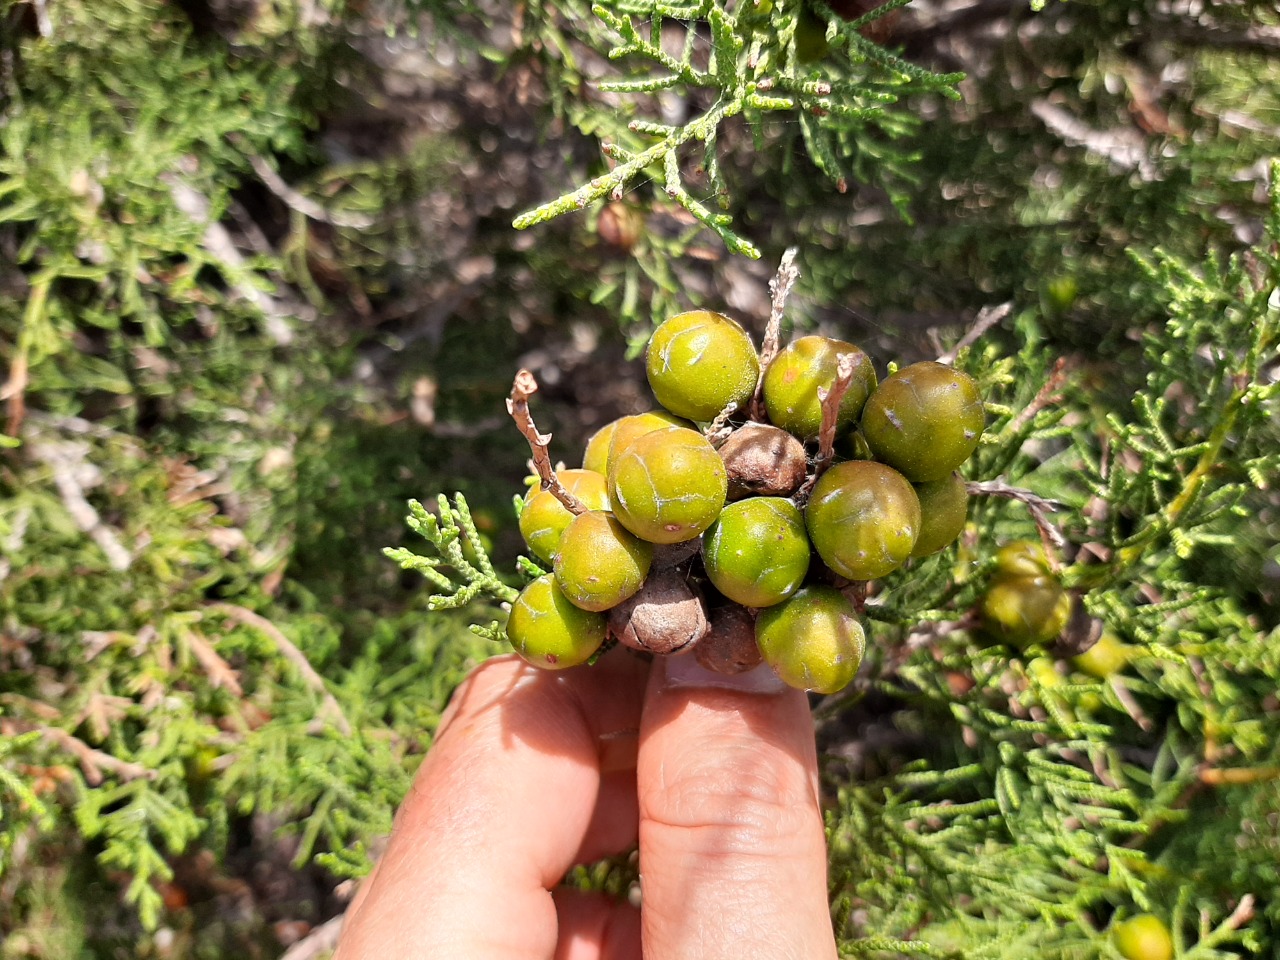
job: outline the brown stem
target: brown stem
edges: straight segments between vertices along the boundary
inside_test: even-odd
[[[1007,302],[993,307],[986,307],[980,310],[973,324],[951,350],[938,358],[938,362],[951,365],[960,351],[972,345],[988,331],[1012,312],[1012,302]]]
[[[1016,500],[1026,505],[1036,524],[1047,555],[1055,572],[1059,566],[1056,551],[1065,547],[1068,541],[1058,528],[1048,519],[1047,514],[1065,508],[1062,503],[1039,496],[1028,490],[1011,486],[1001,476],[991,481],[970,481],[965,484],[968,494],[995,496]]]
[[[1211,786],[1248,785],[1263,781],[1280,779],[1280,767],[1238,768],[1210,768],[1202,768],[1199,772],[1199,778],[1201,782]]]
[[[506,402],[507,409],[521,432],[529,443],[534,467],[541,480],[541,489],[551,492],[572,514],[577,515],[587,512],[587,507],[566,488],[560,482],[551,462],[547,448],[551,439],[552,434],[543,434],[538,431],[529,411],[528,398],[538,390],[538,385],[532,373],[526,369],[521,369],[514,379],[510,398]]]
[[[116,775],[125,781],[140,779],[152,780],[158,776],[157,772],[138,764],[127,761],[93,748],[64,730],[52,726],[36,725],[35,729],[46,739],[74,755],[79,762],[86,779],[92,786],[101,783],[103,779],[102,771],[105,770]]]
[[[1040,411],[1052,403],[1058,402],[1061,398],[1057,392],[1066,378],[1066,358],[1058,358],[1046,381],[1029,404],[1008,424],[1005,430],[1015,434],[1028,424]]]
[[[729,422],[731,417],[738,409],[738,402],[730,402],[715,418],[707,427],[706,437],[713,447],[718,449],[734,431]]]
[[[780,329],[787,300],[800,275],[799,269],[794,262],[799,248],[791,247],[784,252],[777,272],[770,282],[770,289],[772,297],[770,314],[766,327],[760,354],[760,371],[750,410],[752,419],[763,422],[766,417],[763,400],[764,375],[780,349]]]
[[[244,625],[258,630],[272,640],[280,654],[298,670],[307,686],[316,692],[321,698],[322,710],[330,715],[340,733],[348,737],[352,736],[353,730],[338,701],[328,690],[323,680],[300,649],[290,641],[276,625],[266,618],[242,606],[225,602],[218,602],[207,605],[206,610],[212,613],[219,613]]]
[[[1255,899],[1254,894],[1245,894],[1233,912],[1224,922],[1223,926],[1229,930],[1236,930],[1253,918]]]
[[[1154,724],[1147,716],[1132,693],[1119,677],[1113,676],[1108,679],[1108,684],[1129,715],[1142,730],[1149,732],[1154,729]]]
[[[818,480],[834,459],[834,444],[840,405],[851,384],[857,355],[845,353],[838,356],[835,381],[825,390],[818,388],[822,416],[819,437],[819,447],[812,474],[801,487],[796,496],[798,503],[804,503]]]

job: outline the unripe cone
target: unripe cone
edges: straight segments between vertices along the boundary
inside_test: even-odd
[[[759,359],[754,345],[745,330],[729,317],[706,310],[697,310],[677,315],[664,322],[655,331],[646,350],[646,371],[651,389],[661,405],[676,415],[697,421],[712,421],[731,401],[742,407],[753,394],[759,374]]]
[[[834,693],[845,687],[857,673],[865,648],[865,634],[852,603],[833,587],[813,585],[802,588],[787,601],[761,611],[756,619],[756,639],[763,658],[787,685],[821,693]]]
[[[958,473],[953,472],[947,478],[913,485],[920,504],[921,516],[921,525],[917,541],[911,552],[911,557],[924,557],[940,551],[954,542],[962,531],[966,522],[969,497],[964,481]]]
[[[996,560],[999,576],[1025,576],[1030,577],[1052,573],[1043,545],[1039,541],[1019,540],[1005,544],[998,550]]]
[[[906,366],[881,383],[868,399],[861,418],[862,432],[876,459],[892,466],[914,483],[942,479],[967,460],[978,444],[985,422],[983,403],[976,384],[971,377],[944,364],[928,361]]]
[[[637,650],[658,654],[674,654],[700,641],[709,631],[709,622],[701,599],[688,584],[686,574],[670,569],[652,575],[635,595],[608,612],[609,631],[623,644]]]
[[[608,464],[610,464],[638,438],[654,431],[674,426],[678,426],[693,429],[693,423],[664,411],[649,411],[642,413],[623,417],[618,420],[609,445]]]
[[[738,500],[748,496],[790,496],[801,486],[807,474],[807,460],[804,448],[798,439],[779,427],[749,421],[736,429],[717,450],[725,465],[729,481],[728,499]]]
[[[848,353],[854,357],[853,378],[839,406],[836,425],[837,432],[845,432],[858,418],[877,381],[870,358],[858,346],[839,340],[818,336],[806,336],[793,341],[780,352],[765,372],[763,387],[764,400],[770,421],[775,425],[805,440],[817,438],[821,427],[822,415],[818,389],[829,390],[836,380],[838,358]]]
[[[549,563],[553,561],[561,535],[575,516],[550,492],[542,489],[529,497],[519,517],[519,529],[530,550],[542,560]],[[590,510],[607,510],[609,506],[606,477],[596,472],[583,469],[559,470],[558,477],[562,485]]]
[[[1020,649],[1035,643],[1047,643],[1059,635],[1066,626],[1071,616],[1072,602],[1070,596],[1057,580],[1049,575],[1031,577],[999,576],[992,582],[982,600],[979,611],[983,625],[993,638]]]
[[[708,441],[696,431],[678,427],[671,427],[644,435],[633,442],[613,463],[609,477],[610,500],[618,520],[635,535],[651,543],[662,544],[679,542],[697,537],[715,520],[726,500],[727,475],[720,457]]]
[[[816,483],[805,511],[806,524],[811,542],[824,562],[837,574],[852,580],[869,580],[884,576],[902,564],[910,555],[916,541],[921,522],[919,501],[910,483],[892,468],[872,461],[849,461],[832,466]]]
[[[760,664],[762,658],[755,636],[755,620],[745,608],[735,603],[713,609],[710,614],[710,631],[697,645],[694,652],[699,664],[705,668],[721,674],[730,675],[743,672]]]
[[[663,411],[648,411],[643,413],[624,416],[609,422],[594,433],[589,439],[585,449],[583,467],[607,476],[614,455],[624,449],[635,439],[645,433],[671,426],[694,427],[691,422]]]
[[[708,576],[717,589],[727,598],[748,607],[766,607],[781,602],[799,588],[809,567],[810,547],[801,512],[790,500],[777,497],[754,497],[727,505],[703,537],[703,561]]]
[[[652,558],[652,545],[633,536],[607,511],[591,511],[574,518],[562,535],[554,566],[555,577],[565,596],[575,605],[589,611],[603,611],[615,606],[638,591],[648,574]]]
[[[1174,952],[1171,934],[1163,921],[1151,914],[1141,914],[1117,923],[1112,932],[1112,937],[1117,949],[1126,960],[1172,960]]]
[[[546,669],[563,669],[586,661],[598,650],[606,635],[606,618],[602,614],[585,611],[569,602],[550,573],[531,581],[513,603],[506,629],[508,638],[516,652],[529,663]]]
[[[583,469],[589,470],[603,474],[607,476],[609,451],[614,433],[623,418],[618,418],[611,421],[600,428],[588,439],[584,452]]]
[[[1105,679],[1124,670],[1135,653],[1133,648],[1123,642],[1112,630],[1104,627],[1097,641],[1082,653],[1072,658],[1071,663],[1078,669],[1100,679]]]

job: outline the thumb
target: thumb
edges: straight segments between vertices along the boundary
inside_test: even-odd
[[[642,715],[637,775],[638,779],[643,952],[647,960],[715,960],[746,957],[828,960],[836,955],[827,897],[825,840],[819,803],[813,725],[805,693],[783,686],[766,665],[732,677],[709,672],[688,655],[662,658],[651,672]]]

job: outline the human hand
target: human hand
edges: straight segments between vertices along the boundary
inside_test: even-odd
[[[618,648],[590,668],[548,673],[509,656],[487,661],[459,687],[397,819],[387,851],[350,906],[335,960],[534,960],[743,960],[828,960],[836,955],[827,901],[826,858],[812,723],[805,694],[778,683],[766,667],[732,678],[706,672],[689,656],[659,658],[652,665]],[[625,852],[639,843],[642,907],[557,886],[571,866]]]

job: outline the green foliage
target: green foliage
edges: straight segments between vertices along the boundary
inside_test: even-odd
[[[1108,916],[1148,911],[1170,919],[1188,957],[1223,957],[1276,940],[1280,916],[1267,894],[1277,879],[1274,823],[1280,716],[1275,709],[1280,629],[1253,613],[1261,567],[1240,569],[1256,500],[1280,469],[1274,426],[1278,387],[1265,368],[1276,349],[1280,263],[1272,253],[1280,224],[1273,212],[1259,248],[1196,268],[1166,253],[1143,260],[1147,294],[1168,311],[1168,322],[1145,331],[1147,385],[1126,405],[1100,412],[1097,394],[1068,387],[1076,402],[1026,415],[1050,360],[1044,349],[1024,351],[1015,367],[993,346],[961,360],[983,379],[995,413],[974,471],[981,480],[999,472],[1066,505],[1065,531],[1081,549],[1061,577],[1082,592],[1085,607],[1138,649],[1131,670],[1099,682],[1036,649],[1020,656],[965,630],[930,635],[928,622],[946,623],[973,602],[991,571],[989,562],[960,567],[947,555],[885,582],[886,603],[867,609],[879,623],[882,656],[859,695],[890,698],[867,723],[890,722],[900,738],[920,751],[881,758],[892,770],[862,783],[836,759],[828,769],[841,801],[831,820],[835,893],[856,953],[877,951],[883,931],[913,931],[923,944],[891,948],[909,954],[994,958],[1019,955],[1034,946],[1038,956],[1111,957],[1104,930]],[[987,500],[975,513],[980,555],[989,558],[994,540],[1033,533],[1032,519],[1016,500]],[[1229,553],[1243,577],[1228,585],[1206,577],[1216,552]],[[1093,416],[1072,417],[1074,405]]]
[[[847,23],[823,7],[829,18],[821,44],[826,50],[819,65],[797,35],[805,18],[814,16],[801,2],[735,6],[707,0],[691,6],[667,5],[595,4],[590,11],[608,30],[588,27],[588,43],[598,44],[609,60],[637,63],[624,77],[593,82],[604,97],[599,105],[583,99],[571,116],[580,129],[600,138],[603,154],[617,165],[572,192],[517,217],[514,225],[522,230],[607,197],[620,198],[633,179],[647,174],[700,224],[717,234],[731,252],[758,259],[761,250],[731,227],[729,188],[719,164],[721,126],[739,116],[752,129],[767,128],[773,114],[794,115],[803,131],[805,145],[815,165],[844,191],[851,175],[886,181],[903,171],[907,155],[890,147],[891,140],[914,127],[917,119],[894,105],[908,93],[950,90],[960,75],[934,75],[863,39],[858,29],[907,2],[898,0]],[[704,104],[688,119],[676,124],[647,118],[636,109],[608,95],[652,97],[666,91],[679,91],[686,104]],[[679,37],[680,54],[670,54],[668,31]],[[699,160],[692,171],[682,156],[692,152]],[[899,187],[897,198],[905,203],[906,193]],[[762,146],[766,133],[755,134]],[[720,210],[706,206],[710,198]]]
[[[455,684],[487,650],[457,619],[431,613],[402,589],[376,548],[396,535],[398,506],[418,484],[403,450],[414,432],[382,424],[378,402],[347,387],[356,343],[331,327],[303,323],[329,304],[312,288],[314,310],[282,279],[307,263],[314,237],[306,222],[291,224],[293,240],[255,250],[242,188],[262,167],[307,162],[316,108],[330,99],[340,37],[312,29],[293,34],[282,4],[241,32],[235,56],[222,39],[194,30],[172,3],[114,0],[50,5],[51,36],[12,34],[0,157],[0,241],[4,246],[0,338],[7,417],[0,474],[0,884],[11,907],[0,922],[4,957],[60,958],[149,949],[147,931],[187,924],[208,904],[174,905],[202,894],[189,875],[192,858],[210,856],[203,883],[230,883],[250,823],[287,852],[279,869],[303,870],[318,857],[339,877],[364,873]],[[345,229],[332,240],[362,277],[385,271],[387,251],[405,245],[406,210],[442,176],[449,145],[421,143],[416,156],[331,168],[308,188],[316,215],[351,224],[378,211],[378,222]],[[255,893],[249,922],[210,924],[191,955],[257,955],[275,949],[269,905]],[[314,902],[280,905],[316,920]]]
[[[383,552],[404,569],[419,572],[434,589],[427,601],[428,610],[462,609],[487,594],[508,605],[517,598],[518,591],[500,578],[493,567],[464,496],[457,494],[452,505],[443,494],[437,499],[438,515],[430,514],[418,501],[409,501],[408,525],[432,546],[434,556],[421,556],[405,548],[388,548]],[[505,640],[505,634],[494,624],[487,627],[472,626],[473,632],[492,640]]]
[[[776,253],[798,244],[803,276],[789,319],[862,342],[879,364],[937,355],[980,308],[1008,300],[1010,316],[957,353],[987,398],[987,432],[967,471],[976,491],[962,542],[890,576],[868,600],[869,651],[855,685],[818,706],[837,930],[846,957],[1116,958],[1109,926],[1142,911],[1164,918],[1184,959],[1272,954],[1279,940],[1280,619],[1277,376],[1280,219],[1270,158],[1280,111],[1273,10],[1257,2],[1197,11],[1155,3],[897,5],[845,15],[820,2],[649,4],[542,0],[508,9],[444,2],[208,5],[207,24],[160,0],[61,0],[6,9],[0,161],[0,398],[0,875],[0,955],[37,959],[146,953],[149,928],[169,928],[194,957],[273,955],[272,920],[317,919],[336,880],[365,873],[458,679],[500,639],[513,531],[497,511],[528,471],[500,402],[526,351],[564,378],[545,395],[561,439],[633,400],[618,369],[596,372],[557,345],[618,321],[641,343],[652,323],[695,303],[731,307],[747,323]],[[975,631],[971,614],[993,576],[995,546],[1045,533],[1062,580],[1132,653],[1123,669],[1103,680],[1073,669],[1067,649],[1003,650]],[[250,889],[248,862],[311,882],[320,893],[283,903],[250,891],[251,923],[235,925],[191,872]],[[377,85],[389,52],[408,50],[416,21],[423,50],[454,54],[455,83]],[[636,877],[626,856],[574,870],[568,882],[621,895]],[[405,117],[510,103],[478,124],[416,129]],[[464,492],[411,515],[428,548],[401,541],[401,504],[438,488]],[[502,157],[529,148],[543,172],[512,182]],[[386,124],[354,136],[350,116],[373,112]],[[416,385],[436,407],[406,415]],[[608,236],[608,218],[626,214],[635,230]],[[600,201],[584,218],[541,222]],[[480,217],[459,214],[507,192]],[[544,573],[519,557],[520,578]]]

